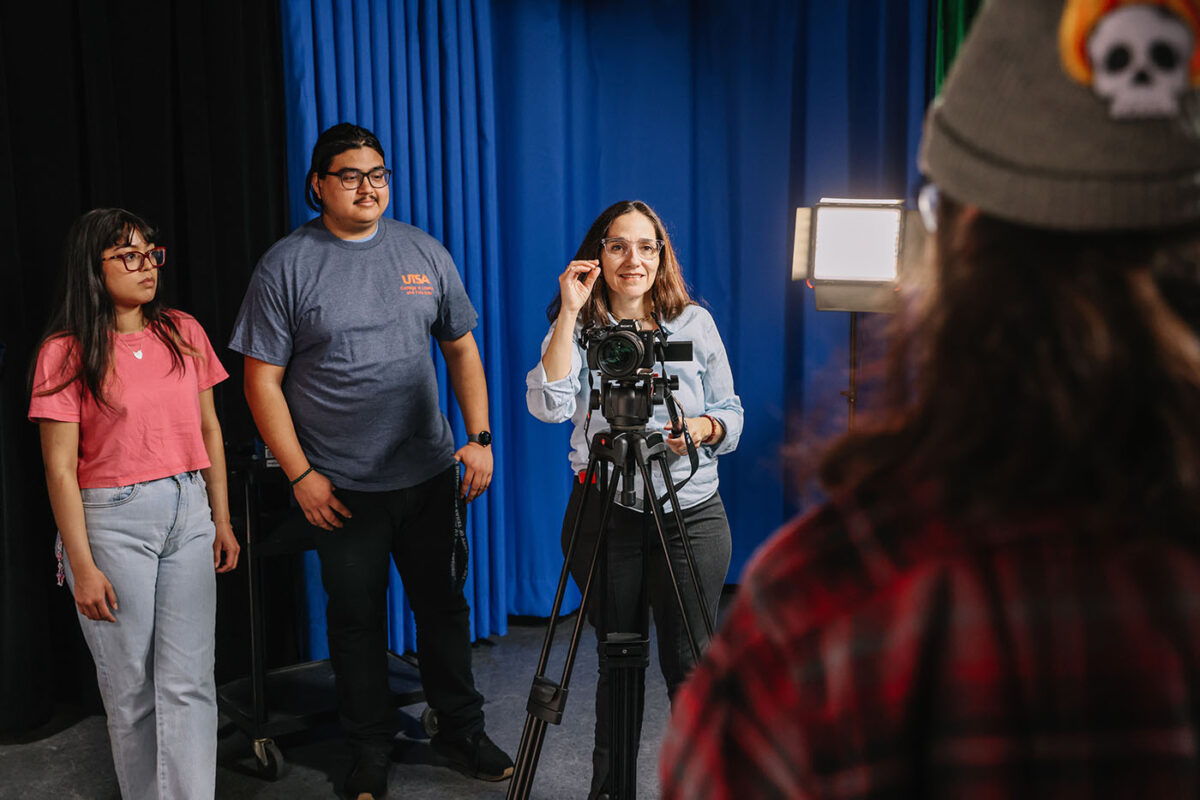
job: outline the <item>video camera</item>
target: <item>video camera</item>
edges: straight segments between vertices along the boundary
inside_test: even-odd
[[[592,389],[591,409],[600,409],[613,430],[642,429],[653,415],[653,406],[664,402],[667,391],[678,388],[678,376],[658,376],[652,371],[656,362],[685,362],[693,359],[692,341],[669,342],[663,329],[643,330],[635,320],[623,319],[614,325],[586,328],[582,334],[589,370],[599,370],[603,381],[601,390]]]

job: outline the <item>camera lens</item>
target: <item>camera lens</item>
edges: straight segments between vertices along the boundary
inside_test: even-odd
[[[597,349],[597,356],[600,367],[603,373],[612,377],[625,377],[634,373],[641,363],[643,354],[641,343],[636,337],[625,332],[621,332],[609,337],[600,343]]]

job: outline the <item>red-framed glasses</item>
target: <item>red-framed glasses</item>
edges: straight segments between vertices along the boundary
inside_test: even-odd
[[[159,246],[145,252],[132,251],[111,256],[104,260],[117,260],[122,262],[126,270],[130,272],[136,272],[142,269],[144,262],[148,259],[153,268],[160,268],[166,264],[166,247]]]

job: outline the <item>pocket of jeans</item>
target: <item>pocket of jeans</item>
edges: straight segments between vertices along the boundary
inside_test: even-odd
[[[133,484],[128,486],[80,489],[84,508],[104,508],[120,506],[132,500],[136,495],[142,484]]]

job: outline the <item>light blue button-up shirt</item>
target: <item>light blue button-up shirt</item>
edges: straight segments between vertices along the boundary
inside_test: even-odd
[[[680,387],[672,392],[688,418],[707,414],[718,420],[725,429],[725,436],[714,446],[696,444],[700,463],[696,473],[679,492],[680,505],[686,509],[710,499],[718,488],[717,456],[735,450],[742,431],[744,412],[734,386],[727,356],[715,323],[708,311],[697,305],[690,305],[673,320],[662,320],[661,326],[670,341],[692,341],[694,359],[690,362],[666,362],[667,375],[678,375]],[[531,413],[542,421],[553,423],[571,420],[573,427],[569,460],[572,471],[578,473],[586,469],[592,436],[610,428],[599,409],[593,412],[586,433],[584,429],[590,397],[586,352],[579,342],[580,329],[577,325],[571,357],[571,372],[561,380],[547,381],[541,359],[527,375],[527,405]],[[667,457],[673,483],[677,483],[691,472],[689,458],[668,451]],[[653,416],[647,424],[647,431],[664,430],[671,425],[666,405],[655,405]],[[653,469],[656,496],[662,497],[666,491],[659,469]],[[643,493],[640,478],[636,481],[637,507],[641,508]],[[554,329],[553,323],[541,346],[541,354],[545,352]],[[596,371],[593,377],[595,388],[601,385],[600,372]]]

